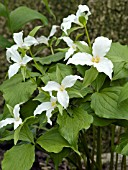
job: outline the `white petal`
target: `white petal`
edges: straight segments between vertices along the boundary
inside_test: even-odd
[[[56,97],[49,95],[51,96],[50,101],[52,102],[56,102],[57,100],[57,98]]]
[[[73,23],[76,17],[74,14],[72,14],[70,15],[66,18],[63,19],[63,23],[61,24],[61,28],[65,33],[66,34],[67,34],[67,30],[71,28],[72,21]]]
[[[18,63],[22,60],[20,55],[18,51],[16,50],[16,46],[15,46],[12,48],[8,49],[6,55],[7,53],[7,57],[10,61],[10,57],[11,59],[12,60],[17,63]]]
[[[9,67],[8,73],[9,79],[17,73],[20,67],[21,66],[17,63],[15,63]]]
[[[90,60],[92,60],[92,56],[90,54],[82,52],[79,52],[75,54],[74,53],[73,57],[68,60],[67,64],[70,64],[71,63],[75,65],[89,65],[89,66],[93,65],[92,61]]]
[[[26,36],[28,37],[24,38],[24,42],[22,46],[27,48],[37,43],[39,42],[35,39],[35,38],[31,36]]]
[[[7,124],[11,124],[14,123],[15,119],[13,118],[7,118],[4,120],[0,121],[0,128],[1,128],[7,125]]]
[[[97,37],[95,40],[94,44],[93,42],[92,52],[94,57],[97,57],[95,56],[100,57],[104,57],[110,49],[112,41],[112,40],[107,39],[109,38],[104,37],[100,36],[102,37]]]
[[[62,90],[64,91],[58,91],[57,94],[57,98],[59,103],[66,109],[68,107],[69,103],[69,96],[66,90]]]
[[[50,39],[44,36],[40,36],[42,37],[38,37],[37,40],[38,44],[43,44],[41,43],[48,45],[48,40]]]
[[[22,125],[22,119],[20,118],[19,120],[15,120],[14,123],[14,131],[21,123]]]
[[[68,75],[70,76],[66,76],[62,81],[62,85],[66,88],[69,87],[72,87],[78,79],[81,80],[82,80],[84,79],[79,76],[75,75]]]
[[[84,41],[80,41],[81,44],[87,46],[89,45]]]
[[[48,92],[53,91],[58,91],[60,87],[60,84],[56,83],[58,82],[53,81],[49,81],[45,87],[43,87],[41,88],[45,91],[50,91]]]
[[[62,37],[59,39],[63,39],[69,47],[73,47],[71,46],[75,45],[73,41],[74,40],[72,40],[68,37]]]
[[[60,26],[54,25],[53,25],[48,38],[52,37],[56,32],[58,27]]]
[[[19,119],[20,115],[19,113],[20,109],[20,104],[16,104],[18,105],[15,105],[13,111],[14,117],[15,119]]]
[[[17,51],[18,47],[17,45],[14,45],[9,48],[7,48],[6,55],[8,62],[11,62],[10,59],[14,54],[15,56],[15,51]]]
[[[64,62],[66,60],[73,54],[76,49],[72,48],[69,48],[65,55],[65,57]]]
[[[37,106],[37,107],[34,112],[34,116],[38,114],[40,114],[44,111],[46,111],[52,108],[51,102],[45,102],[41,104]]]
[[[25,55],[22,60],[22,64],[25,65],[30,61],[34,59],[30,57],[26,55]]]
[[[78,9],[76,13],[77,18],[78,17],[82,15],[82,13],[86,12],[86,14],[88,17],[91,13],[88,6],[86,5],[80,5],[79,4]]]
[[[50,119],[52,115],[51,112],[55,109],[50,109],[46,111],[47,121],[50,125],[52,125],[52,121]]]
[[[98,63],[94,63],[94,67],[96,67],[99,72],[102,72],[109,76],[110,79],[112,79],[113,65],[113,64],[108,58],[102,57],[101,59],[100,57],[100,62]]]
[[[20,47],[22,47],[23,41],[23,31],[22,31],[18,33],[14,33],[13,35],[13,38],[16,44]]]

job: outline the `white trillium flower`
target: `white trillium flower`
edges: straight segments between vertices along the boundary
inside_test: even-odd
[[[13,47],[9,49],[6,54],[7,56],[8,61],[10,61],[10,59],[15,62],[14,64],[10,65],[8,72],[9,79],[16,74],[21,66],[26,66],[27,63],[32,60],[32,58],[26,55],[22,58],[18,51],[15,51],[17,50]]]
[[[15,123],[14,124],[14,130],[22,123],[22,119],[20,117],[20,112],[19,114],[20,108],[20,104],[19,104],[15,105],[15,106],[13,110],[13,112],[14,118],[7,118],[4,120],[0,121],[0,128],[1,128],[9,124]]]
[[[79,52],[74,55],[73,56],[73,57],[68,60],[67,64],[69,64],[71,63],[75,65],[84,65],[93,66],[99,71],[97,72],[102,72],[109,76],[110,79],[112,79],[113,65],[113,63],[107,58],[105,56],[110,49],[112,41],[112,40],[107,39],[109,38],[103,37],[101,36],[96,38],[94,43],[93,44],[92,51],[92,55],[84,52]]]
[[[91,13],[88,6],[86,5],[80,5],[79,4],[78,9],[76,13],[76,17],[74,22],[79,25],[83,26],[79,21],[79,17],[82,16],[84,16],[86,20],[87,23],[88,17],[90,14],[91,16]]]
[[[77,45],[72,41],[74,40],[72,40],[68,37],[62,37],[59,39],[63,39],[69,47],[68,51],[66,52],[64,61],[68,59],[69,59],[69,58],[77,49]],[[80,41],[81,44],[88,46],[87,43],[83,42],[85,41]]]
[[[50,42],[48,42],[51,37],[56,33],[57,29],[59,26],[55,25],[53,25],[49,35],[48,37],[43,36],[39,37],[35,40],[37,40],[37,44],[36,42],[35,45],[42,44],[42,43],[47,45],[48,47],[49,43]]]
[[[17,46],[18,47],[26,49],[29,49],[29,47],[35,44],[36,42],[37,44],[37,40],[33,37],[28,35],[28,36],[24,38],[24,41],[23,38],[23,31],[22,31],[18,33],[14,33],[13,36],[13,38]]]
[[[51,112],[56,108],[56,104],[57,98],[51,95],[50,102],[43,102],[42,104],[38,105],[34,112],[34,116],[38,114],[40,114],[44,111],[46,111],[46,115],[47,117],[48,123],[52,125],[52,121],[50,119],[52,115]]]
[[[68,75],[70,76],[66,76],[62,81],[61,84],[58,83],[54,81],[49,81],[45,87],[42,87],[43,90],[46,91],[50,92],[55,91],[57,91],[57,99],[60,104],[66,109],[68,107],[69,103],[69,96],[66,90],[65,89],[73,86],[78,79],[81,80],[82,80],[84,79],[79,76],[75,75]]]
[[[80,5],[79,4],[78,9],[76,13],[76,15],[72,14],[68,16],[68,17],[63,19],[63,21],[61,25],[61,29],[64,31],[66,35],[68,34],[67,31],[68,30],[71,28],[72,23],[74,23],[83,27],[83,25],[79,22],[79,18],[80,16],[84,16],[87,22],[88,18],[88,17],[91,13],[87,5]]]

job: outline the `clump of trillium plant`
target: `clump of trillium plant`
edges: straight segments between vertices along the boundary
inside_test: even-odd
[[[65,157],[72,161],[75,167],[81,169],[83,166],[87,168],[92,166],[100,170],[102,169],[102,160],[95,161],[94,156],[96,154],[98,159],[101,154],[101,136],[100,134],[102,126],[112,125],[112,127],[118,125],[123,126],[123,121],[127,122],[128,117],[127,110],[128,96],[125,92],[128,85],[127,81],[128,73],[127,68],[128,48],[117,43],[111,43],[113,41],[103,35],[95,38],[94,42],[90,41],[87,29],[87,22],[91,13],[87,5],[79,5],[76,14],[72,14],[63,19],[61,26],[53,25],[48,37],[43,35],[37,37],[35,34],[38,30],[33,29],[28,36],[23,39],[23,31],[12,34],[15,44],[6,50],[6,55],[7,59],[10,64],[8,71],[8,79],[4,81],[0,88],[3,93],[5,101],[5,105],[3,113],[1,117],[0,125],[1,131],[1,141],[14,139],[14,145],[10,150],[6,152],[2,164],[4,170],[12,169],[25,170],[30,169],[35,159],[34,149],[37,148],[45,152],[49,153],[55,164],[56,170],[61,160]],[[89,153],[89,148],[91,144],[87,145],[87,129],[98,129],[97,145],[98,151],[93,147]],[[127,142],[127,131],[116,148],[115,152],[127,155],[126,142],[122,143],[124,138]],[[48,48],[51,50],[51,55],[45,56],[38,52],[39,47]],[[85,36],[76,36],[83,40],[73,38],[72,34],[80,29],[85,30]],[[62,32],[62,36],[56,38],[58,27]],[[63,40],[69,48],[60,48]],[[95,141],[95,133],[93,133],[93,144]],[[17,163],[15,163],[12,155],[18,155],[14,158]],[[111,159],[111,167],[113,164],[113,159]],[[21,155],[27,159],[21,159]],[[11,125],[14,124],[14,131]],[[59,161],[56,159],[59,155]],[[74,160],[70,159],[74,156]],[[111,157],[114,151],[112,150]]]

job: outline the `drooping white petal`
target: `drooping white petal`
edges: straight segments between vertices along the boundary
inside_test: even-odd
[[[72,47],[74,44],[73,40],[68,37],[64,36],[66,37],[62,37],[59,39],[63,39],[69,47]]]
[[[75,54],[74,53],[73,57],[68,60],[67,64],[71,64],[69,63],[76,65],[89,65],[89,66],[93,65],[92,61],[90,60],[92,60],[92,56],[90,54],[82,52],[79,52]]]
[[[0,128],[1,128],[7,125],[7,124],[11,124],[15,122],[15,119],[13,118],[7,118],[4,120],[0,121]]]
[[[89,45],[84,41],[80,41],[81,44],[87,46]]]
[[[23,31],[22,31],[18,33],[14,33],[13,35],[13,38],[16,44],[20,47],[22,47],[23,41]]]
[[[38,43],[34,45],[41,44],[43,44],[41,43],[48,45],[48,40],[50,39],[44,36],[40,36],[42,37],[38,37],[37,40]]]
[[[73,54],[76,49],[72,48],[69,48],[65,55],[65,57],[64,62],[66,60]]]
[[[14,117],[17,121],[19,119],[20,115],[19,110],[20,112],[20,104],[19,104],[15,105],[15,106],[13,110]]]
[[[98,37],[96,38],[94,44],[93,42],[92,52],[94,57],[104,57],[110,49],[112,41],[113,40],[109,40],[108,38],[101,36],[102,37]]]
[[[67,29],[68,31],[71,27],[72,21],[73,23],[76,17],[74,14],[69,15],[67,18],[64,18],[62,24],[61,23],[61,28],[65,33],[66,35],[67,33]]]
[[[39,42],[33,37],[28,35],[28,36],[24,38],[24,42],[22,46],[23,47],[25,47],[26,48],[31,46]]]
[[[41,104],[37,106],[37,107],[34,112],[34,116],[38,114],[40,114],[44,111],[46,111],[52,108],[51,102],[45,102]]]
[[[22,119],[20,117],[19,119],[14,121],[14,131],[21,123],[22,125]]]
[[[48,38],[52,37],[56,32],[58,27],[60,26],[54,25],[53,25],[49,35]]]
[[[48,92],[53,91],[55,91],[53,90],[58,91],[60,87],[60,84],[54,81],[49,81],[45,87],[43,87],[41,88],[45,91],[50,91]]]
[[[84,15],[89,16],[91,13],[88,6],[86,5],[80,5],[79,4],[78,9],[76,13],[77,18],[78,17],[82,15],[82,13],[86,12],[86,14]]]
[[[18,47],[17,45],[15,45],[11,46],[9,49],[8,47],[6,53],[6,57],[9,63],[10,61],[11,63],[10,59],[11,59],[14,54],[15,56],[15,51],[17,51]]]
[[[58,91],[57,94],[57,98],[59,103],[66,109],[68,107],[69,103],[69,96],[66,90],[62,90],[64,91]]]
[[[20,67],[21,66],[17,63],[12,64],[14,65],[10,65],[8,72],[9,79],[17,73]]]
[[[7,56],[7,58],[10,62],[10,57],[12,61],[13,59],[13,61],[18,63],[19,62],[21,61],[21,57],[19,53],[16,48],[16,47],[15,45],[12,49],[12,47],[8,49],[6,54]]]
[[[73,86],[78,79],[81,80],[82,80],[84,79],[79,76],[75,75],[70,75],[68,76],[67,76],[63,79],[61,84],[66,88],[71,87]]]
[[[46,111],[47,121],[50,125],[52,125],[52,121],[50,119],[52,115],[51,112],[55,109],[50,109]]]
[[[34,59],[30,57],[26,55],[25,55],[22,60],[22,64],[25,65],[30,61]]]
[[[98,72],[102,72],[109,76],[110,79],[112,79],[113,65],[113,63],[107,58],[104,57],[100,58],[100,59],[99,63],[95,63],[93,64],[95,68],[96,67],[97,68]]]

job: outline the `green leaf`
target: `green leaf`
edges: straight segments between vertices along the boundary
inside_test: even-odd
[[[99,92],[94,93],[91,98],[92,99],[91,104],[92,109],[94,109],[96,115],[103,118],[116,119],[128,119],[128,106],[127,108],[128,104],[128,100],[127,100],[124,102],[120,103],[120,105],[118,105],[119,94],[120,94],[122,88],[120,87],[109,87],[111,88],[106,88],[102,90],[98,93]]]
[[[14,146],[4,154],[4,158],[2,162],[2,170],[27,170],[31,169],[33,163],[35,159],[35,150],[34,152],[35,148],[34,145],[28,144],[22,144],[24,145]]]
[[[69,114],[67,112],[63,112],[63,115],[61,115],[59,114],[57,121],[57,122],[59,125],[59,130],[62,136],[73,146],[77,149],[78,135],[80,130],[84,129],[88,129],[93,121],[93,117],[90,115],[84,110],[80,108],[75,108],[77,109],[70,110],[70,112]],[[70,113],[71,114],[73,115],[71,116],[69,116]],[[69,112],[69,110],[67,111]]]
[[[58,63],[57,65],[56,63],[56,74],[57,80],[60,84],[62,80],[65,76],[70,75],[72,74],[72,70],[70,66],[68,65]]]
[[[127,61],[128,63],[128,47],[126,44],[125,46],[120,44],[121,43],[112,43],[110,51],[107,53],[107,58],[111,60],[113,62],[120,62],[125,61],[126,62]]]
[[[83,86],[84,88],[90,85],[97,77],[98,76],[98,72],[96,68],[92,67],[86,71],[85,70],[85,74],[83,82]]]
[[[89,46],[84,45],[79,41],[75,42],[75,44],[76,44],[78,49],[82,52],[85,52],[91,54],[91,50]]]
[[[7,13],[6,8],[1,2],[0,5],[0,16],[2,16],[7,17]]]
[[[29,34],[29,35],[34,37],[37,32],[42,26],[36,26]]]
[[[52,62],[56,62],[62,60],[65,56],[65,52],[57,52],[59,53],[54,53],[56,54],[52,55],[45,57],[40,58],[42,57],[36,57],[35,60],[38,61],[43,65],[48,65],[52,63]]]
[[[58,129],[54,129],[56,128],[49,130],[49,131],[42,135],[37,139],[37,143],[43,148],[47,151],[49,152],[60,153],[58,152],[62,151],[63,147],[70,147],[69,143],[62,137],[58,131]]]
[[[55,20],[56,18],[56,17],[53,12],[50,8],[49,3],[48,5],[48,0],[42,0],[42,1],[46,7],[48,11],[53,17]]]
[[[125,100],[128,99],[128,84],[127,82],[121,90],[118,101],[119,104]]]
[[[84,16],[80,16],[79,18],[79,22],[84,26],[86,26],[86,20]]]
[[[47,24],[47,20],[45,16],[38,12],[27,7],[23,6],[22,6],[20,7],[19,7],[14,10],[10,13],[10,20],[11,26],[11,30],[14,32],[20,29],[22,29],[20,28],[26,24],[26,23],[31,21],[37,19],[41,20],[43,24],[44,22],[45,26]]]
[[[25,102],[28,100],[36,89],[37,85],[32,83],[33,82],[20,82],[22,83],[15,84],[15,88],[13,85],[4,89],[1,90],[3,90],[3,94],[4,98],[6,101],[6,103],[13,107],[14,106],[18,103]]]
[[[95,80],[94,82],[93,80],[92,87],[93,85],[96,90],[97,91],[99,91],[103,85],[105,81],[106,77],[107,76],[103,73],[102,73],[98,74],[98,75]]]
[[[10,41],[9,42],[7,38],[4,38],[1,34],[0,36],[0,48],[5,49],[8,47],[11,47],[12,45],[12,43]]]
[[[70,149],[68,148],[63,148],[63,150],[61,152],[57,153],[51,153],[50,156],[51,156],[53,160],[55,165],[55,169],[58,170],[58,168],[59,164],[63,161],[61,160],[66,157],[66,155],[67,157],[70,152]]]
[[[117,153],[128,156],[128,132],[123,134],[122,133],[119,145],[118,144],[115,150]]]

